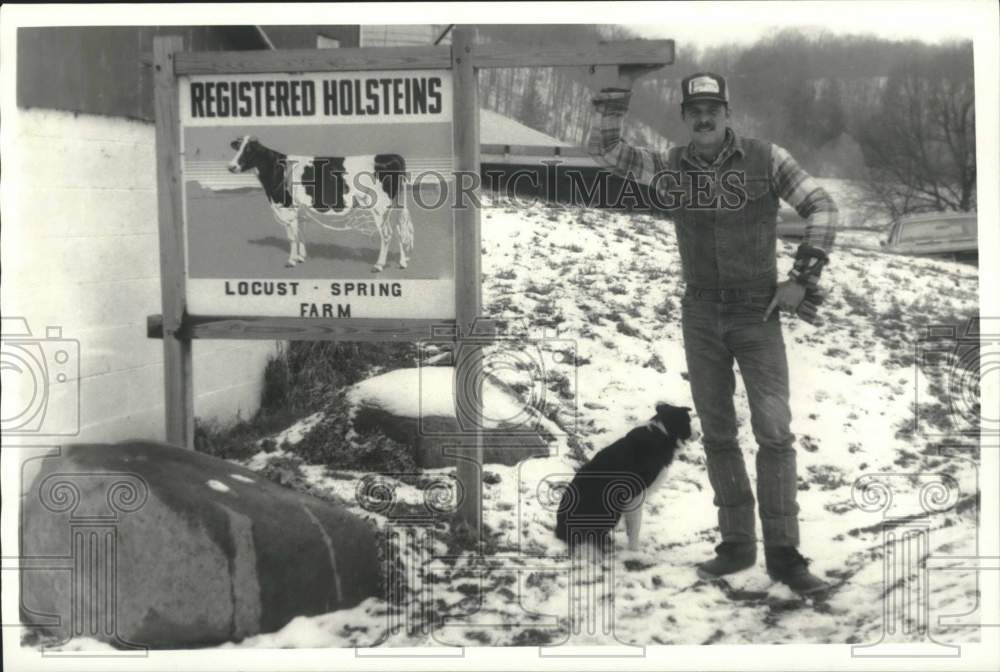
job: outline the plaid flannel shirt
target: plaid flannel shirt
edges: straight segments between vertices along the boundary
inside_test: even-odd
[[[594,159],[620,176],[631,175],[636,181],[648,185],[654,175],[667,168],[667,153],[630,145],[622,137],[622,123],[627,112],[631,94],[629,90],[605,89],[592,100],[599,114],[593,117],[587,144],[588,151]],[[830,195],[804,170],[784,148],[772,143],[770,174],[771,188],[778,197],[793,207],[799,215],[807,220],[804,242],[829,253],[833,247],[839,213]],[[726,142],[714,162],[707,162],[698,157],[690,144],[682,156],[699,168],[712,168],[728,159],[740,139],[727,127]]]

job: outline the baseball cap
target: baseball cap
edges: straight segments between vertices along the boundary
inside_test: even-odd
[[[704,101],[713,101],[728,104],[728,88],[725,78],[717,74],[708,72],[698,72],[682,79],[682,107],[689,103]]]

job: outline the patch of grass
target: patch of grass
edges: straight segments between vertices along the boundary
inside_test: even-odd
[[[532,281],[524,289],[525,293],[532,293],[542,295],[547,295],[551,293],[555,290],[555,285],[551,284],[543,286]]]
[[[900,421],[894,436],[898,439],[908,441],[914,437],[915,429],[913,420],[908,418]]]
[[[527,628],[516,633],[511,641],[511,646],[542,646],[553,642],[555,638],[555,633],[534,628]]]
[[[660,373],[666,373],[667,369],[664,363],[658,354],[654,353],[644,365],[643,363],[644,368],[651,368]]]
[[[807,469],[810,476],[810,480],[817,485],[820,489],[825,491],[838,489],[846,486],[847,482],[843,471],[837,467],[832,465],[809,465]]]
[[[592,443],[588,442],[583,442],[574,434],[569,434],[566,439],[566,443],[572,458],[581,462],[586,462],[588,458],[587,459],[588,450],[593,448]]]
[[[807,434],[805,434],[800,437],[800,443],[804,449],[808,452],[817,452],[819,449],[819,445],[815,439]]]
[[[494,315],[498,315],[506,313],[515,313],[520,312],[520,310],[509,296],[504,296],[496,299],[489,304],[487,308],[487,314]]]
[[[555,392],[561,398],[567,400],[574,400],[576,396],[573,382],[570,377],[559,371],[551,370],[547,372],[547,378],[548,388]]]
[[[537,304],[534,312],[545,315],[555,315],[558,311],[558,307],[552,300],[546,300]]]
[[[536,571],[529,573],[525,581],[525,586],[528,588],[540,588],[547,584],[554,583],[558,578],[558,574],[553,572]]]
[[[639,330],[627,324],[624,320],[617,321],[616,330],[621,334],[632,337],[641,338],[642,334]]]
[[[665,319],[671,319],[677,317],[677,307],[673,298],[668,294],[661,303],[654,308],[654,313],[658,316]]]
[[[955,426],[953,420],[950,406],[940,403],[934,403],[932,404],[920,404],[919,412],[919,419],[931,426],[945,432],[952,430]]]
[[[445,519],[446,531],[441,538],[447,547],[447,555],[458,555],[467,551],[480,555],[494,555],[500,550],[500,542],[504,533],[493,530],[489,525],[483,523],[481,527],[481,534],[477,537],[471,528],[462,521],[457,512]]]
[[[615,295],[623,295],[628,294],[628,289],[624,285],[619,283],[619,284],[610,285],[608,288],[608,292]]]
[[[517,278],[516,272],[512,269],[502,269],[492,276],[497,279],[506,280],[513,280]]]
[[[413,448],[392,439],[374,427],[351,427],[348,416],[349,407],[345,392],[341,391],[332,397],[322,420],[309,430],[299,443],[288,449],[310,464],[324,464],[335,469],[387,474],[414,473],[418,471]]]
[[[851,314],[855,314],[870,317],[874,316],[877,312],[868,298],[864,294],[856,292],[847,287],[842,287],[841,292],[842,296],[849,309]]]
[[[335,404],[337,391],[376,373],[391,369],[417,366],[418,354],[416,345],[411,343],[358,343],[323,341],[293,341],[273,355],[265,367],[260,407],[252,418],[224,426],[214,420],[195,418],[195,447],[197,451],[225,459],[247,459],[257,451],[256,441],[284,429],[299,419]]]
[[[257,442],[268,430],[254,421],[239,420],[235,423],[227,426],[214,419],[195,418],[194,443],[196,451],[223,459],[232,460],[246,460],[258,451]],[[292,423],[296,419],[288,413],[286,423],[275,430]]]
[[[303,462],[299,457],[293,456],[280,456],[272,457],[265,466],[258,473],[268,479],[280,485],[301,491],[305,489],[304,473],[302,469]]]

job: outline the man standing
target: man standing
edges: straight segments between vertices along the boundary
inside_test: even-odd
[[[834,241],[837,210],[829,195],[779,145],[738,135],[727,125],[730,114],[727,80],[715,73],[696,73],[682,80],[681,116],[691,137],[689,144],[661,152],[631,146],[622,139],[622,125],[635,79],[652,68],[645,66],[619,67],[617,87],[604,88],[594,99],[597,115],[587,143],[590,155],[617,174],[648,185],[656,206],[667,210],[675,224],[686,290],[682,302],[682,327],[689,378],[696,412],[701,420],[708,475],[713,490],[721,538],[714,557],[698,565],[698,576],[712,580],[756,564],[755,500],[737,437],[733,362],[737,362],[748,396],[753,433],[759,448],[756,456],[757,494],[768,574],[797,592],[812,593],[829,587],[808,570],[808,561],[799,552],[796,457],[790,425],[788,366],[777,307],[811,320],[822,298],[816,283]],[[808,220],[805,241],[798,249],[790,279],[778,282],[776,256],[776,220],[780,197]]]

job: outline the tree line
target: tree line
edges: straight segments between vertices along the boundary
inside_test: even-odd
[[[747,46],[727,45],[704,49],[678,42],[674,64],[647,75],[635,85],[625,135],[633,142],[663,149],[686,138],[679,110],[681,77],[705,69],[725,75],[730,85],[733,128],[743,134],[766,139],[786,147],[809,170],[819,176],[858,180],[871,200],[894,215],[933,210],[968,210],[976,208],[975,109],[972,42],[964,40],[933,45],[917,41],[897,41],[869,35],[835,35],[827,32],[786,29]],[[583,144],[591,120],[592,75],[586,65],[579,68],[521,68],[484,70],[479,76],[482,104],[568,143]],[[621,26],[567,25],[479,26],[479,40],[524,45],[583,44],[637,37]]]

